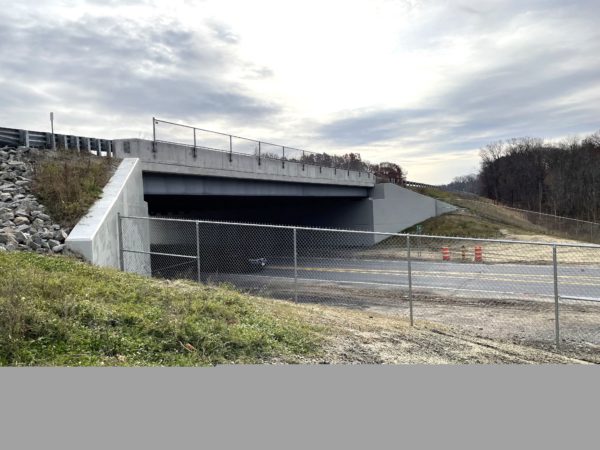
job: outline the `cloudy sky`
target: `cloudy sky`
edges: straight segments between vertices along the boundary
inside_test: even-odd
[[[146,0],[0,1],[0,126],[48,130],[48,111],[55,111],[57,132],[102,137],[151,137],[151,116],[315,151],[358,152],[369,161],[396,161],[408,171],[409,179],[430,183],[448,182],[455,176],[477,171],[479,147],[494,140],[526,136],[556,139],[600,130],[600,1],[512,0],[469,1],[417,0],[312,1]]]

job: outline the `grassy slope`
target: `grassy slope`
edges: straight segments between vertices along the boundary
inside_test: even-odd
[[[42,153],[34,160],[34,169],[32,190],[41,203],[47,207],[47,211],[54,220],[66,227],[72,228],[101,195],[103,188],[110,178],[119,161],[111,158],[101,157],[90,154],[64,150],[60,150],[55,154]]]
[[[322,363],[550,363],[566,363],[579,362],[568,357],[537,349],[465,335],[441,325],[418,321],[415,327],[410,327],[406,318],[372,312],[310,304],[306,305],[246,296],[225,287],[208,287],[185,281],[167,282],[95,267],[64,257],[38,255],[30,253],[0,253],[0,365],[115,365],[134,366],[157,365],[210,365],[220,363]]]
[[[467,237],[490,238],[499,238],[503,236],[502,229],[515,234],[551,234],[550,231],[529,222],[509,210],[496,206],[487,199],[479,197],[467,197],[462,195],[433,188],[420,188],[415,190],[420,193],[430,196],[462,208],[463,212],[451,213],[435,218],[430,219],[422,223],[424,234]],[[416,227],[412,227],[407,231],[415,232]]]
[[[232,290],[199,286],[186,282],[166,282],[94,267],[63,257],[51,257],[27,253],[0,253],[0,365],[205,365],[230,362],[256,363],[271,358],[292,362],[297,355],[311,354],[317,350],[319,339],[315,328],[288,317],[278,315]]]

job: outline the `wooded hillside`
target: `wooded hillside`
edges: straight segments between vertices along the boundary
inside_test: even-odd
[[[488,145],[481,150],[481,167],[478,176],[459,177],[447,187],[476,193],[510,206],[597,222],[600,218],[600,148],[600,131],[579,140],[574,138],[556,143],[550,143],[534,138],[522,138],[496,142]]]

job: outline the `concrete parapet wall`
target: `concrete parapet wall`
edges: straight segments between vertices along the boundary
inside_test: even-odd
[[[136,157],[142,159],[142,167],[145,172],[154,172],[184,175],[208,176],[259,180],[359,186],[371,187],[375,185],[374,175],[370,173],[316,166],[295,162],[264,158],[259,158],[253,155],[231,154],[226,152],[210,150],[202,148],[196,148],[196,157],[192,147],[181,145],[156,142],[156,151],[153,151],[153,141],[138,139],[113,140],[113,150],[117,158]]]
[[[123,160],[103,190],[103,195],[73,229],[66,241],[67,248],[80,254],[88,261],[99,266],[120,268],[118,214],[148,217],[148,209],[147,204],[144,200],[141,162],[136,158],[128,158]],[[127,227],[123,227],[123,239],[128,249],[148,252],[150,247],[149,236],[149,227],[147,221],[140,220]],[[126,266],[131,271],[145,275],[150,275],[150,259],[148,255],[128,253],[124,256],[128,259]]]

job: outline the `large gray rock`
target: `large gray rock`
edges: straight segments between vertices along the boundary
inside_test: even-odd
[[[17,226],[25,224],[29,224],[30,222],[28,218],[23,216],[18,216],[20,217],[16,217],[14,220],[15,225]]]
[[[34,219],[32,225],[37,228],[40,228],[44,226],[44,221],[42,220],[38,217],[39,218]]]
[[[55,247],[60,245],[60,242],[57,241],[53,239],[49,239],[51,240],[48,240],[48,244],[52,250]]]
[[[8,245],[13,244],[18,244],[18,243],[13,234],[4,233],[0,232],[0,244],[4,244],[8,249]]]
[[[11,221],[15,218],[14,213],[10,212],[3,212],[5,213],[0,213],[0,221]]]

